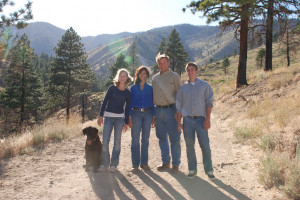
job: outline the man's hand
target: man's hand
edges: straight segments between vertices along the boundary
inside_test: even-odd
[[[177,129],[179,133],[180,131],[180,134],[183,128],[182,124],[180,123],[182,122],[177,122]]]
[[[206,118],[204,122],[203,123],[204,129],[207,130],[211,127],[210,118]]]

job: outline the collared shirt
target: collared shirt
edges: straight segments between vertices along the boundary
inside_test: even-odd
[[[132,95],[131,101],[130,112],[130,116],[132,112],[132,108],[142,108],[140,109],[152,108],[152,112],[154,116],[153,94],[153,90],[152,86],[146,83],[145,84],[143,90],[141,90],[140,85],[141,84],[135,85],[135,84],[131,86],[130,90]]]
[[[174,72],[169,69],[168,71],[162,73],[158,73],[154,76],[152,81],[153,93],[153,103],[156,105],[164,106],[168,105],[173,104],[176,102],[176,95],[179,88],[182,84],[181,85],[181,80],[178,74]]]
[[[125,90],[121,90],[117,87],[113,85],[111,85],[108,89],[106,93],[105,97],[102,103],[99,115],[104,116],[104,112],[108,112],[109,115],[105,115],[106,116],[113,116],[109,113],[116,113],[115,117],[121,116],[125,116],[125,124],[128,124],[129,118],[129,110],[131,102],[131,92],[126,88]],[[125,107],[125,112],[124,110]]]
[[[186,82],[179,90],[176,97],[176,107],[178,112],[181,112],[183,117],[188,116],[199,116],[206,117],[206,107],[210,107],[213,108],[214,95],[211,86],[206,82],[197,78],[195,83],[193,86],[190,82]]]

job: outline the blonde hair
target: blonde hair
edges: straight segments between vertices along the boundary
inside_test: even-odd
[[[167,54],[162,54],[158,53],[156,57],[156,62],[158,63],[159,60],[163,58],[167,59],[168,63],[169,61],[169,56],[165,55]]]
[[[128,70],[124,68],[122,68],[118,70],[116,75],[113,80],[114,85],[117,86],[119,85],[119,77],[121,72],[125,72],[126,73],[128,77],[126,83],[127,84],[133,81],[133,79],[130,75]]]

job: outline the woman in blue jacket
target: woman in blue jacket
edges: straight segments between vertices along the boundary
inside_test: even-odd
[[[153,100],[153,90],[151,85],[147,84],[147,80],[149,76],[149,71],[147,67],[141,66],[136,70],[134,84],[130,89],[132,96],[130,110],[129,125],[131,128],[131,135],[132,139],[131,146],[132,168],[131,171],[134,172],[138,171],[139,166],[144,170],[149,170],[150,168],[148,164],[148,152],[151,123],[153,128],[155,125],[155,120]],[[140,135],[141,137],[141,146],[140,143]]]

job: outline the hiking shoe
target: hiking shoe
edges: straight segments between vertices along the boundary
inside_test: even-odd
[[[101,165],[98,169],[99,172],[105,172],[106,170],[105,166],[103,165]]]
[[[116,171],[116,167],[112,166],[110,168],[110,172],[113,173]]]
[[[130,169],[132,170],[130,171],[134,173],[138,171],[138,167],[133,167]]]
[[[195,177],[194,176],[197,174],[197,170],[189,170],[189,175],[188,173],[187,178],[191,179]]]
[[[171,170],[172,173],[175,174],[179,172],[179,166],[173,166]]]
[[[161,171],[169,168],[170,166],[170,164],[161,164],[163,165],[159,165],[157,168],[157,170]]]
[[[140,167],[144,170],[150,170],[150,168],[148,164],[141,164]]]
[[[215,177],[212,171],[210,172],[208,172],[207,175],[210,180],[215,180]]]

